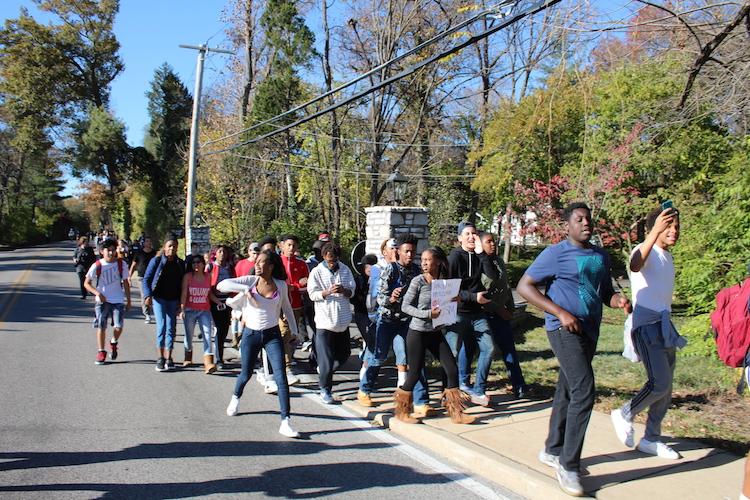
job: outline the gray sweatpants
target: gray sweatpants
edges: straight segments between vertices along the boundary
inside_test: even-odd
[[[645,439],[651,441],[658,441],[661,435],[661,423],[671,403],[673,378],[675,365],[675,348],[665,348],[661,332],[661,322],[643,326],[633,331],[634,346],[647,372],[648,380],[636,396],[622,407],[622,416],[629,421],[636,415],[645,409],[649,409],[645,435]]]

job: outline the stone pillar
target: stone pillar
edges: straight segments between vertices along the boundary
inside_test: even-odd
[[[429,230],[428,219],[429,209],[420,207],[376,206],[365,208],[366,216],[366,245],[365,252],[380,256],[380,246],[383,240],[396,237],[401,234],[410,233],[418,239],[416,260],[418,263],[421,252],[429,246]]]

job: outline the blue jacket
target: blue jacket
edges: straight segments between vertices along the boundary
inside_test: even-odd
[[[153,291],[157,286],[162,270],[168,259],[163,255],[161,256],[156,256],[150,260],[143,278],[142,284],[143,286],[143,299],[144,299],[153,295]],[[181,274],[185,274],[185,264],[183,260],[178,257],[175,257],[177,263],[181,270]]]

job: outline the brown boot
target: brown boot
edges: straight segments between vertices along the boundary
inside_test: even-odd
[[[442,396],[445,408],[453,423],[464,424],[470,424],[475,421],[475,417],[469,415],[464,412],[465,404],[469,397],[456,388],[445,389]]]
[[[204,364],[204,374],[210,374],[215,373],[217,368],[214,362],[214,356],[211,354],[204,354],[203,358]]]
[[[413,424],[419,423],[419,420],[411,416],[413,409],[413,405],[412,392],[403,390],[397,387],[394,397],[395,406],[394,411],[396,418],[404,423]]]
[[[188,351],[186,350],[184,354],[184,360],[182,365],[183,367],[187,367],[191,366],[192,362],[192,351]]]

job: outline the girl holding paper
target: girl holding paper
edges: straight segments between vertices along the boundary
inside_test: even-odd
[[[448,278],[448,267],[446,253],[438,247],[430,247],[421,253],[421,268],[423,273],[412,280],[403,300],[402,311],[412,317],[406,339],[406,348],[408,360],[408,372],[406,380],[395,392],[395,417],[406,423],[418,423],[417,419],[410,416],[413,410],[412,391],[425,365],[425,353],[427,349],[439,360],[447,376],[446,388],[443,393],[444,404],[451,419],[454,423],[468,424],[474,422],[475,418],[464,413],[466,397],[458,388],[458,372],[455,358],[440,329],[435,329],[432,324],[432,320],[440,315],[440,307],[431,303],[431,289],[433,280]]]

